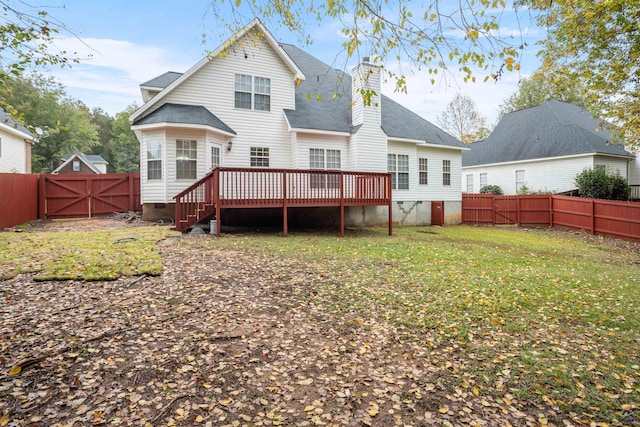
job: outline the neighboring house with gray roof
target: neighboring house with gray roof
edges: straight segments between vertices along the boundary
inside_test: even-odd
[[[62,163],[51,173],[55,174],[106,174],[108,162],[101,155],[87,154],[79,152],[65,155],[62,159]]]
[[[12,116],[0,109],[0,172],[31,173],[31,159],[32,145],[36,140],[35,136],[24,126],[14,119]]]
[[[516,194],[523,185],[531,191],[559,193],[576,189],[575,180],[576,175],[586,169],[604,168],[608,173],[621,175],[631,183],[635,157],[620,144],[616,144],[612,133],[603,121],[592,118],[588,112],[572,104],[551,100],[537,106],[509,113],[504,116],[487,139],[469,145],[470,151],[463,153],[462,190],[469,193],[478,192],[483,185],[499,185],[506,194]]]
[[[379,68],[365,61],[352,69],[352,75],[330,67],[297,47],[277,42],[259,20],[255,20],[184,74],[167,73],[143,83],[140,87],[145,104],[129,118],[141,145],[141,177],[143,216],[147,219],[172,213],[173,197],[217,166],[301,169],[336,169],[352,171],[393,173],[393,221],[403,224],[429,224],[431,220],[431,201],[444,202],[446,223],[461,222],[461,152],[467,149],[461,142],[406,108],[380,93]],[[360,208],[354,208],[347,214],[353,224],[359,222],[366,213]],[[368,88],[376,92],[369,105],[365,105],[359,91]],[[370,207],[365,215],[381,217],[385,207]]]

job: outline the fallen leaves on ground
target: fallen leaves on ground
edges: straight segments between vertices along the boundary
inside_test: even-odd
[[[381,268],[366,287],[370,293],[358,301],[355,292],[365,289],[347,281],[354,272],[335,273],[329,260],[314,262],[293,256],[276,256],[207,237],[184,236],[159,242],[164,265],[162,276],[91,282],[80,281],[36,282],[27,274],[1,282],[3,324],[0,333],[0,425],[242,426],[315,425],[355,426],[430,425],[625,425],[617,415],[598,416],[598,411],[576,413],[562,399],[580,399],[586,389],[601,387],[631,415],[637,414],[638,367],[615,370],[621,358],[597,336],[616,332],[605,328],[587,331],[582,325],[560,325],[550,316],[547,329],[536,323],[531,330],[509,330],[501,324],[490,326],[498,314],[491,312],[486,324],[470,318],[471,328],[463,332],[450,326],[414,328],[395,321],[388,313],[394,264]],[[552,378],[577,392],[575,396],[555,395],[553,383],[545,391],[535,380],[538,360],[552,361]],[[584,363],[584,370],[572,372],[567,367],[574,356]],[[347,288],[352,299],[336,301]],[[402,297],[395,309],[406,310]],[[295,240],[281,239],[283,246]]]

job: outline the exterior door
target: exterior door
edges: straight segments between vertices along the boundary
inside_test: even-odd
[[[444,225],[444,201],[431,201],[431,226],[440,226]]]
[[[209,141],[207,144],[207,153],[206,151],[208,169],[211,170],[222,165],[222,145]]]

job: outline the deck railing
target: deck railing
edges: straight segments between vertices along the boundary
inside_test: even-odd
[[[284,169],[226,168],[220,167],[211,171],[198,181],[174,197],[176,201],[176,229],[181,230],[189,228],[198,222],[214,216],[220,217],[219,209],[230,208],[269,208],[280,207],[284,208],[286,234],[286,207],[359,206],[391,205],[391,173]],[[341,208],[341,231],[343,234],[344,212]]]

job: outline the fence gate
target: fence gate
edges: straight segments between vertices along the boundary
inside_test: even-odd
[[[49,174],[40,176],[40,218],[56,218],[89,217],[140,209],[140,190],[139,173],[132,173],[128,174],[112,174],[90,175],[79,174],[67,175],[57,175]]]
[[[517,197],[509,196],[496,196],[494,199],[494,224],[505,225],[518,224],[518,201]]]

